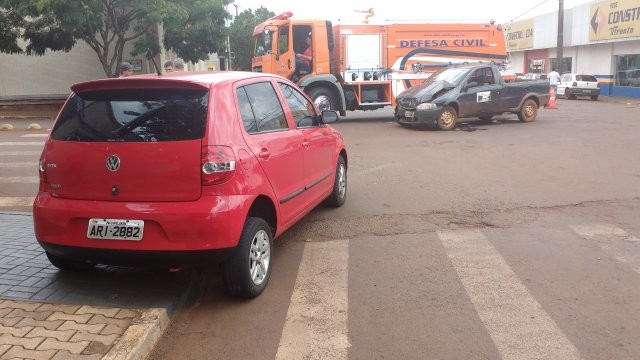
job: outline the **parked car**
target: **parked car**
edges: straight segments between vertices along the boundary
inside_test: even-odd
[[[398,95],[395,111],[396,121],[401,125],[407,127],[436,127],[442,130],[449,130],[454,129],[459,118],[477,117],[484,121],[488,121],[495,115],[506,113],[516,113],[521,122],[533,122],[537,116],[538,108],[547,104],[550,98],[548,80],[534,80],[523,82],[506,83],[494,65],[466,65],[447,68],[430,76],[424,83],[411,87]]]
[[[558,85],[558,96],[563,96],[568,99],[574,100],[579,96],[589,96],[593,101],[597,100],[600,93],[600,84],[595,76],[587,74],[566,73],[566,74],[561,75],[561,79]]]
[[[542,80],[547,79],[547,74],[543,73],[528,73],[523,76],[522,80]]]
[[[222,264],[226,287],[231,294],[242,297],[255,297],[263,291],[270,277],[273,248],[272,241],[322,202],[335,207],[343,205],[346,198],[348,157],[343,139],[339,132],[327,124],[339,120],[335,111],[318,112],[312,101],[291,82],[277,75],[243,72],[175,72],[168,75],[144,75],[125,78],[96,80],[72,85],[72,92],[55,122],[40,159],[40,187],[33,206],[36,237],[52,264],[62,270],[88,270],[96,264],[139,265],[173,268]]]

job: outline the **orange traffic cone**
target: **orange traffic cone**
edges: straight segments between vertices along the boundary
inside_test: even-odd
[[[548,104],[544,107],[547,109],[558,109],[556,102],[556,95],[553,86],[550,86],[550,98]]]

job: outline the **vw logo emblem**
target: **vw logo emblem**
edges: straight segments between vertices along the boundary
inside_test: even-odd
[[[108,170],[113,172],[117,171],[120,167],[120,160],[117,155],[112,155],[107,158],[106,162],[106,166]]]

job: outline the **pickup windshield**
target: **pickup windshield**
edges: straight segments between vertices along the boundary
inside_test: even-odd
[[[429,82],[443,81],[451,84],[456,87],[466,76],[471,70],[467,68],[449,68],[442,71],[436,73],[429,77],[426,82],[431,83]]]

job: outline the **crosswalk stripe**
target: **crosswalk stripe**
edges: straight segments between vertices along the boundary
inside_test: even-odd
[[[33,197],[0,197],[0,207],[14,207],[23,206],[28,207],[32,206],[35,198]]]
[[[0,142],[0,146],[40,146],[44,145],[45,142],[44,141],[38,142],[28,141],[30,142]]]
[[[544,310],[493,246],[481,232],[473,230],[437,231],[437,233],[460,279],[501,356],[504,360],[515,359],[582,359],[577,349],[566,337],[554,321]]]
[[[0,168],[18,168],[33,167],[37,168],[38,166],[38,162],[15,162],[11,163],[0,163]]]
[[[41,151],[0,151],[0,156],[39,156],[41,153]]]
[[[597,242],[600,248],[612,255],[618,262],[625,264],[633,269],[636,273],[640,274],[640,262],[636,259],[627,257],[624,250],[620,248],[620,244],[613,242],[612,240],[634,243],[640,242],[640,239],[634,236],[629,234],[622,229],[609,224],[582,224],[578,225],[570,225],[574,232],[583,237],[590,239],[594,239],[601,240]]]
[[[21,138],[44,138],[49,136],[49,134],[47,133],[43,134],[26,134],[21,136]]]
[[[640,242],[640,238],[630,235],[622,229],[612,225],[608,224],[582,224],[578,225],[571,225],[571,228],[577,233],[582,236],[588,237],[603,236],[613,236],[621,240],[633,242]]]
[[[35,176],[27,177],[22,177],[16,176],[18,177],[0,177],[0,183],[29,183],[31,184],[35,183],[39,183],[39,177]]]
[[[348,241],[329,241],[325,242],[310,242],[306,243],[283,330],[275,359],[347,359],[349,344],[347,332],[347,312],[348,302],[347,287]]]

